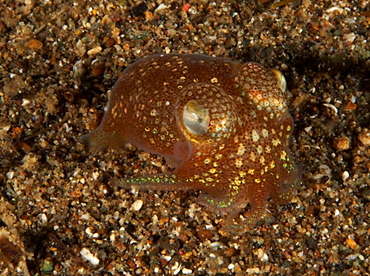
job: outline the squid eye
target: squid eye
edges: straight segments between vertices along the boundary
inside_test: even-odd
[[[210,121],[209,110],[204,108],[198,104],[199,103],[195,100],[191,100],[186,103],[186,104],[183,110],[183,122],[187,130],[196,135],[203,135],[207,133]]]
[[[271,70],[274,75],[275,75],[281,90],[283,91],[281,92],[285,92],[286,90],[287,85],[286,80],[283,74],[278,70],[272,69],[274,70]]]

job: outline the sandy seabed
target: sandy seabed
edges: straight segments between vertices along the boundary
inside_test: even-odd
[[[369,275],[370,265],[370,204],[370,42],[370,0],[346,1],[259,1],[104,1],[60,1],[2,1],[0,8],[0,275],[349,275]],[[197,53],[230,58],[241,62],[252,61],[283,71],[291,94],[290,109],[295,125],[291,149],[302,169],[303,181],[291,203],[279,206],[270,204],[268,215],[250,231],[240,236],[223,236],[219,233],[222,216],[208,213],[195,202],[197,192],[130,192],[110,186],[107,181],[114,176],[141,175],[166,170],[164,159],[130,147],[124,151],[89,154],[76,138],[98,126],[109,97],[109,91],[121,72],[136,60],[153,53]]]

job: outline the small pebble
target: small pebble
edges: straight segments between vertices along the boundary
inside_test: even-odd
[[[365,146],[369,146],[370,144],[370,131],[368,129],[364,129],[358,136],[359,141]]]
[[[168,6],[162,3],[163,4],[161,4],[157,7],[155,11],[157,12],[158,11],[163,10],[168,8]]]
[[[141,3],[134,7],[133,7],[131,11],[133,16],[136,17],[143,16],[146,10],[147,12],[148,8],[145,2],[141,2]]]
[[[203,229],[200,229],[197,233],[199,239],[203,241],[211,239],[213,236],[211,232],[211,231]]]
[[[341,151],[348,150],[350,146],[350,139],[346,137],[340,137],[334,140],[334,148],[339,151]]]
[[[52,274],[52,272],[54,268],[54,262],[53,264],[52,260],[46,259],[41,263],[40,267],[40,271],[42,275],[48,275]]]
[[[308,248],[312,250],[316,250],[318,242],[314,238],[310,237],[308,237],[306,241],[307,243]]]
[[[91,72],[93,77],[98,77],[102,75],[103,75],[105,68],[105,63],[102,61],[97,60],[92,63],[92,68]]]
[[[36,39],[29,39],[31,40],[27,41],[27,43],[26,43],[28,48],[35,50],[41,49],[43,47],[43,43],[40,41]]]
[[[184,275],[188,275],[193,273],[192,270],[185,268],[184,269],[183,267],[182,272]]]
[[[90,252],[90,250],[86,248],[82,248],[82,250],[80,252],[81,256],[86,260],[90,262],[91,264],[95,266],[99,264],[100,260]]]
[[[14,171],[10,171],[6,173],[6,175],[8,179],[12,179],[14,176]]]
[[[138,211],[142,208],[143,204],[143,201],[141,200],[137,200],[132,204],[131,209],[133,211]]]
[[[346,242],[349,247],[354,250],[358,248],[358,245],[355,240],[349,238],[349,239],[346,240]]]
[[[342,180],[345,181],[349,178],[349,174],[348,171],[344,171],[342,174]]]
[[[98,46],[94,48],[89,50],[87,53],[89,55],[94,55],[100,53],[102,51],[102,47]]]

